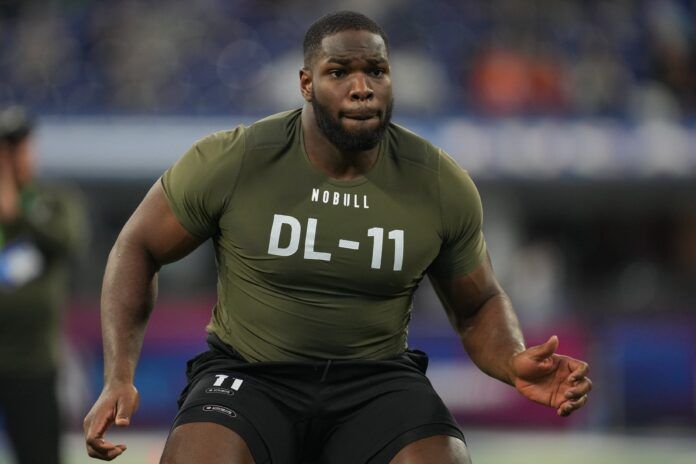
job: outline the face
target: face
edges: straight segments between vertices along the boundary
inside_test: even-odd
[[[325,37],[322,42],[322,48],[314,59],[310,69],[305,68],[301,72],[301,88],[304,99],[312,104],[317,124],[325,136],[341,151],[350,152],[364,151],[375,147],[381,139],[390,121],[393,101],[390,71],[385,43],[380,35],[364,31],[352,31],[348,30]]]
[[[15,180],[20,187],[24,186],[31,182],[34,174],[34,146],[31,137],[26,137],[14,147],[13,146],[11,156],[13,163]]]

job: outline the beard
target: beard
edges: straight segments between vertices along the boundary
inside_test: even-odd
[[[389,103],[385,111],[380,111],[377,115],[380,121],[379,126],[373,129],[360,129],[351,131],[344,128],[341,123],[338,117],[333,116],[329,108],[318,101],[312,90],[312,105],[316,121],[319,128],[329,141],[338,149],[343,152],[357,152],[369,150],[375,147],[382,139],[391,120],[393,105],[393,98]]]

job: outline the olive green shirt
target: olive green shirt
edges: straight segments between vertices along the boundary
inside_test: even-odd
[[[482,215],[480,198],[470,177],[443,151],[398,125],[391,124],[380,144],[376,162],[364,177],[347,181],[331,179],[312,165],[305,151],[302,137],[300,109],[272,116],[249,126],[215,133],[198,141],[161,179],[173,213],[193,236],[213,239],[218,267],[218,298],[208,330],[236,348],[248,361],[276,361],[322,359],[379,359],[393,356],[405,350],[413,295],[426,272],[448,279],[468,273],[481,263],[487,253],[481,229]]]
[[[18,219],[10,223],[0,224],[0,374],[25,374],[50,372],[57,367],[60,329],[60,314],[68,299],[70,286],[69,271],[74,258],[85,247],[87,234],[85,212],[81,196],[65,187],[33,185],[21,191],[21,213]]]

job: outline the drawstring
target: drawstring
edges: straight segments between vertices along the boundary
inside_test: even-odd
[[[325,365],[324,369],[320,382],[324,382],[328,373],[328,371],[330,367],[332,361],[330,360],[328,360]]]

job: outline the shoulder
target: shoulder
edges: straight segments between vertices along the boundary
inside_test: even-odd
[[[188,195],[206,197],[213,196],[223,198],[230,185],[231,179],[235,179],[243,160],[246,149],[245,136],[246,128],[241,125],[232,129],[214,132],[196,141],[183,156],[178,159],[162,176],[161,181],[166,195],[171,201],[184,199]]]
[[[451,184],[463,184],[467,186],[473,186],[473,182],[468,171],[461,167],[450,155],[439,149],[439,176],[444,185]]]
[[[433,144],[419,135],[397,124],[391,124],[390,131],[390,143],[393,148],[393,153],[400,159],[405,160],[429,170],[437,174],[437,175],[444,184],[455,182],[474,185],[468,172],[464,169],[447,153],[441,148]]]
[[[391,123],[388,132],[389,149],[391,152],[391,156],[398,160],[407,162],[433,174],[433,178],[436,178],[443,187],[455,190],[464,188],[469,194],[475,187],[467,171],[458,165],[456,161],[442,149],[415,133],[399,125]]]
[[[430,178],[440,183],[442,187],[457,190],[463,189],[471,194],[472,188],[475,192],[475,187],[467,171],[458,165],[456,161],[442,149],[405,127],[392,123],[387,133],[390,155],[399,162],[405,162],[431,174]]]
[[[395,123],[390,123],[386,136],[387,135],[391,155],[400,161],[404,161],[435,173],[439,171],[441,162],[441,158],[444,153],[442,150],[427,140],[408,129]]]
[[[301,109],[296,109],[279,113],[269,116],[254,123],[246,129],[245,135],[247,150],[251,151],[268,148],[284,147],[290,143],[294,136],[297,123],[298,125],[301,113]]]
[[[391,155],[399,162],[407,162],[411,165],[420,168],[421,172],[430,174],[423,177],[437,185],[441,203],[448,205],[456,205],[460,203],[480,204],[480,197],[475,184],[467,170],[463,169],[449,154],[424,138],[405,128],[391,123],[389,131],[389,144]]]
[[[196,141],[194,145],[202,151],[214,154],[227,152],[231,149],[240,148],[248,150],[278,145],[285,145],[292,137],[294,128],[301,110],[297,109],[274,114],[257,121],[248,126],[240,125],[231,129],[214,132]]]
[[[439,173],[439,187],[441,206],[443,212],[447,212],[443,218],[446,223],[449,219],[446,216],[454,216],[459,215],[463,218],[468,218],[467,222],[473,219],[472,223],[481,223],[482,211],[481,197],[473,180],[467,171],[463,169],[446,153],[442,152]]]
[[[203,137],[195,142],[191,150],[195,152],[200,157],[207,160],[212,160],[227,157],[230,153],[243,152],[245,148],[245,136],[246,128],[241,125],[231,129],[214,132]]]
[[[241,165],[246,149],[245,133],[248,129],[240,125],[234,128],[211,133],[195,141],[190,147],[167,171],[165,176],[169,177],[173,174],[179,174],[174,177],[182,177],[191,180],[199,176],[203,176],[208,181],[219,176],[228,175],[230,169],[235,170]],[[184,179],[180,179],[176,182],[180,182]]]

